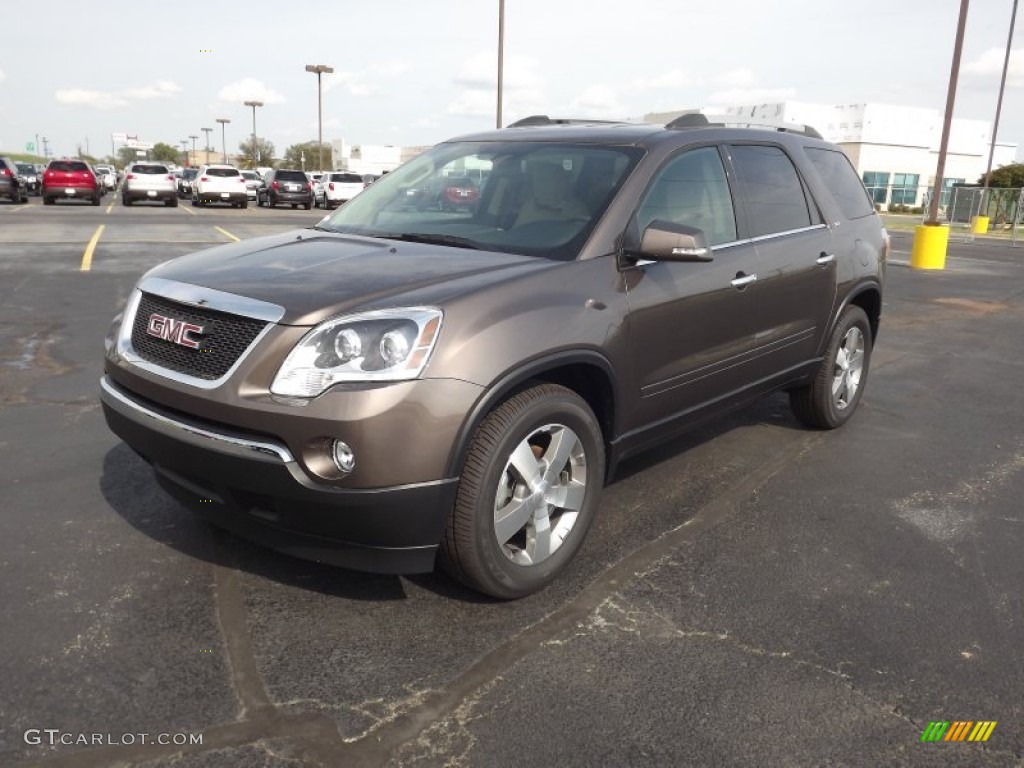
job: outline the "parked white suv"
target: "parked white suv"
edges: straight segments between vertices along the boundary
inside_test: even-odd
[[[238,168],[228,165],[202,165],[192,181],[192,206],[201,206],[208,203],[219,202],[229,203],[234,207],[246,208],[248,203],[248,197],[245,179]]]
[[[136,201],[145,200],[156,202],[163,202],[165,206],[174,207],[178,206],[175,179],[166,164],[151,162],[136,162],[128,165],[121,188],[123,205],[130,206]]]
[[[334,208],[351,199],[361,192],[364,188],[363,176],[352,172],[335,171],[324,174],[323,179],[316,189],[316,197],[315,202],[318,207]]]

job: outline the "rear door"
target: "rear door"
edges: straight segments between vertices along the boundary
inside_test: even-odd
[[[737,202],[743,233],[752,240],[756,249],[755,280],[750,293],[756,300],[751,309],[755,323],[754,354],[759,358],[760,378],[781,373],[815,358],[821,337],[827,326],[836,291],[836,264],[832,234],[792,159],[780,144],[730,144],[728,152],[737,182]]]

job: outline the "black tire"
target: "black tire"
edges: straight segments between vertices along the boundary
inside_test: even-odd
[[[53,197],[45,196],[43,196],[43,204],[46,205],[53,205],[55,201]]]
[[[851,418],[859,403],[867,381],[873,340],[870,322],[864,310],[852,304],[844,310],[832,333],[822,362],[811,383],[789,392],[791,407],[798,420],[808,427],[820,429],[835,429]],[[837,384],[837,392],[833,394],[833,386]]]
[[[242,209],[247,209],[248,205],[248,200],[245,200],[240,203],[239,207]]]
[[[94,206],[100,206],[101,204],[101,199],[99,195],[95,196],[91,199],[91,204]]]
[[[567,566],[579,548],[596,513],[604,480],[605,461],[603,436],[599,424],[587,403],[572,390],[553,384],[539,384],[510,397],[489,414],[476,429],[461,476],[455,504],[448,520],[440,551],[442,566],[459,581],[490,596],[505,599],[522,597],[546,586]],[[548,537],[554,549],[532,563],[530,548],[538,535],[532,515],[504,543],[498,540],[496,517],[499,491],[507,492],[509,507],[518,499],[541,504],[547,510]],[[537,468],[547,468],[540,477],[551,484],[544,493],[557,493],[560,483],[583,484],[576,511],[547,502],[535,487],[532,496],[512,462],[516,449],[528,448],[527,460],[537,461]],[[543,460],[556,434],[566,440],[566,458],[561,467],[547,467]]]
[[[132,206],[133,202],[132,201],[129,197],[125,196],[122,197],[122,202],[123,206],[128,207]]]
[[[303,209],[307,211],[311,210],[311,205],[307,203],[303,205]]]
[[[178,207],[178,201],[176,197],[174,198],[170,198],[165,201],[165,205],[168,207]]]

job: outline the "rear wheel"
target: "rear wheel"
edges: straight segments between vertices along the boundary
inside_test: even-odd
[[[101,199],[99,195],[95,195],[91,200],[91,204],[94,206],[99,206],[101,203]]]
[[[169,207],[178,207],[178,201],[176,197],[174,198],[170,198],[165,201],[165,205]]]
[[[129,197],[125,196],[122,196],[122,202],[123,206],[129,207],[132,205],[132,201]]]
[[[248,205],[248,200],[243,200],[238,206],[242,209],[247,209]]]
[[[464,466],[453,511],[449,518],[441,548],[441,562],[447,571],[467,585],[492,596],[506,599],[524,596],[545,587],[564,569],[578,550],[595,515],[603,485],[605,460],[602,433],[593,413],[585,401],[568,388],[551,384],[540,384],[512,396],[491,412],[477,428]]]
[[[308,211],[309,210],[311,209],[311,206],[308,202],[307,204],[303,205],[303,209]]]
[[[43,196],[43,204],[46,205],[53,205],[54,203],[54,198],[52,197],[47,196]]]
[[[861,398],[867,377],[873,342],[870,321],[862,308],[850,305],[845,309],[832,333],[824,358],[810,385],[789,391],[792,411],[802,423],[813,428],[832,429],[841,426],[852,416]]]

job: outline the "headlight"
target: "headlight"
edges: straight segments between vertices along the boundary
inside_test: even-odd
[[[335,384],[345,382],[394,381],[414,379],[423,371],[438,337],[442,321],[442,312],[437,308],[418,307],[375,311],[330,320],[312,329],[292,350],[277,373],[271,386],[271,392],[278,395],[297,397],[315,397]]]

